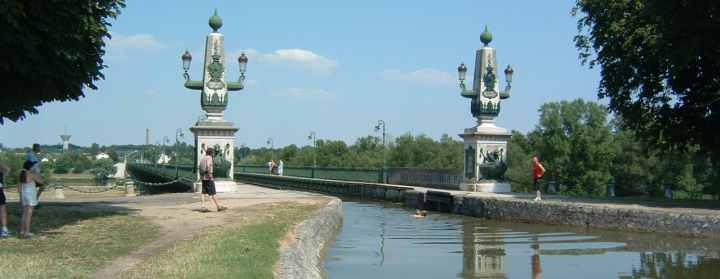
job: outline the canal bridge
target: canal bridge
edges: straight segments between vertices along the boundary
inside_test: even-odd
[[[263,166],[239,166],[235,167],[233,179],[241,184],[252,184],[266,187],[316,192],[339,196],[344,196],[403,203],[406,207],[446,212],[478,217],[519,222],[570,225],[584,227],[651,232],[659,232],[716,238],[720,238],[720,215],[716,209],[708,207],[692,207],[662,206],[649,202],[624,202],[620,200],[604,200],[559,196],[548,196],[546,201],[534,202],[530,193],[491,193],[458,190],[463,175],[447,170],[408,169],[399,168],[367,169],[286,167],[283,176],[272,174]],[[139,186],[140,192],[192,191],[198,176],[191,166],[139,164],[128,164],[128,171]]]

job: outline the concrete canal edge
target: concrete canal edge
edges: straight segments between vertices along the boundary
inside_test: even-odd
[[[297,225],[293,231],[294,240],[288,246],[281,250],[278,266],[278,278],[291,278],[295,279],[306,278],[326,278],[323,260],[326,250],[335,238],[336,234],[342,225],[343,220],[342,201],[334,197],[327,204],[316,212],[313,216]]]
[[[419,208],[476,217],[499,220],[528,223],[538,223],[554,225],[569,225],[613,230],[675,234],[696,237],[720,238],[720,212],[702,214],[681,209],[654,208],[646,206],[605,203],[592,203],[580,201],[548,200],[537,202],[527,198],[517,198],[500,195],[494,196],[458,191],[441,191],[424,189],[420,189],[405,191],[405,205],[412,208]]]
[[[538,223],[558,225],[572,225],[586,227],[627,231],[666,233],[697,237],[720,238],[720,211],[712,210],[677,208],[666,208],[636,204],[607,203],[577,199],[549,200],[534,202],[529,198],[516,195],[488,194],[460,191],[442,190],[417,187],[360,182],[330,180],[257,174],[237,173],[235,178],[246,183],[275,188],[304,190],[335,195],[349,196],[403,203],[406,207],[432,210],[490,219],[529,223]]]

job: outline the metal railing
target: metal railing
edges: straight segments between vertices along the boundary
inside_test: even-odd
[[[377,183],[383,183],[445,189],[457,189],[462,180],[462,174],[459,170],[439,169],[401,168],[388,168],[384,170],[380,168],[358,169],[351,168],[307,167],[284,167],[283,172],[283,176],[303,177],[310,178]],[[270,174],[270,170],[266,166],[248,165],[239,165],[235,167],[236,173]]]
[[[196,176],[194,172],[194,167],[190,165],[153,164],[134,163],[128,164],[127,169],[135,181],[137,183],[141,185],[154,186],[159,186],[177,183],[191,184],[196,180]],[[161,181],[143,181],[136,178],[141,173],[151,174],[154,176],[159,177]]]

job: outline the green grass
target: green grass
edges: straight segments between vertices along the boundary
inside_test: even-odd
[[[31,239],[19,239],[16,234],[8,238],[0,239],[0,277],[5,278],[88,278],[100,267],[116,257],[125,255],[154,239],[158,233],[158,229],[143,218],[129,212],[107,206],[95,207],[91,209],[84,205],[54,204],[45,203],[41,209],[34,211],[32,230],[36,235]],[[16,203],[9,205],[9,228],[16,233],[20,212]]]
[[[294,225],[299,223],[316,210],[317,206],[294,204],[285,204],[262,207],[252,212],[239,212],[246,215],[243,221],[219,228],[215,228],[191,241],[181,241],[167,251],[151,257],[130,272],[123,275],[123,278],[273,278],[273,267],[279,259],[279,242]]]

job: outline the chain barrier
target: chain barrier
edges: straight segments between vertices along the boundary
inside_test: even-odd
[[[139,185],[156,186],[164,186],[174,184],[179,182],[184,181],[191,183],[195,182],[194,181],[193,179],[185,177],[180,177],[170,181],[164,182],[157,182],[159,183],[154,182],[150,182],[142,181],[137,179],[133,176],[131,175],[130,179],[134,182]]]
[[[68,186],[64,185],[65,184],[61,182],[57,182],[43,187],[43,190],[47,190],[48,188],[63,189],[68,189],[77,192],[89,194],[102,193],[118,189],[118,188],[125,189],[125,185],[103,186],[88,186],[96,189],[101,188],[98,190],[90,190],[82,189],[79,187]],[[81,187],[84,188],[88,187]]]

